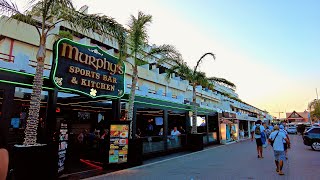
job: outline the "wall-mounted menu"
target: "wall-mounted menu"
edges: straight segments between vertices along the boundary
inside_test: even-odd
[[[127,162],[128,150],[128,141],[129,129],[129,125],[127,124],[112,124],[110,127],[110,142],[109,159],[109,163],[122,163]]]
[[[60,129],[59,140],[58,158],[58,173],[62,172],[63,171],[65,167],[66,153],[68,145],[68,127],[66,123],[61,123]]]

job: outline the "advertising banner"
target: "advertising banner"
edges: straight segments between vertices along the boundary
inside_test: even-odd
[[[109,159],[109,163],[123,163],[127,162],[128,154],[128,148],[129,142],[128,144],[129,138],[129,124],[111,124],[110,129],[110,142]]]

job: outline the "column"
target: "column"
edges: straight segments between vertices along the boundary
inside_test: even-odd
[[[47,141],[44,143],[49,143],[54,139],[52,138],[54,133],[57,129],[56,111],[57,105],[58,91],[56,88],[52,91],[48,91],[48,100],[46,118],[46,123],[45,128],[46,136],[45,140]]]
[[[12,111],[12,106],[14,103],[14,101],[15,87],[8,84],[3,84],[4,86],[0,83],[0,90],[4,90],[4,94],[2,104],[3,102],[1,111],[2,113],[2,117],[0,120],[0,131],[2,131],[4,136],[4,139],[6,144],[8,143],[9,131],[9,127],[11,119],[12,114],[11,109]]]
[[[167,137],[168,139],[168,110],[164,110],[163,113],[163,133],[164,145],[164,149],[167,150],[168,146]]]
[[[209,131],[209,124],[208,126],[209,120],[209,116],[207,115],[205,116],[206,130],[206,135],[207,143],[209,143],[209,135],[208,137]]]
[[[132,138],[134,139],[137,137],[135,137],[137,129],[137,122],[136,124],[137,118],[137,114],[136,116],[137,111],[137,107],[135,106],[134,106],[133,110],[133,114],[132,123],[131,121],[132,127],[131,126],[132,130],[131,128],[132,136]]]
[[[185,113],[185,123],[186,127],[185,131],[186,129],[186,134],[189,134],[190,132],[190,125],[191,127],[189,112],[190,111],[186,112]]]
[[[251,132],[250,125],[250,121],[247,121],[248,125],[248,137],[251,138]]]
[[[112,102],[112,110],[113,116],[112,116],[114,121],[118,121],[120,120],[121,112],[121,99],[119,98],[115,99],[113,99]]]

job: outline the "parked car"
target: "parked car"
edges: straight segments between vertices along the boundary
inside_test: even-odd
[[[291,126],[286,129],[289,134],[297,134],[297,127],[295,126]]]
[[[310,127],[306,127],[304,133],[302,134],[304,134],[312,128]]]
[[[304,144],[308,146],[312,146],[310,147],[314,150],[320,151],[320,127],[311,127],[308,131],[304,133],[303,138]]]

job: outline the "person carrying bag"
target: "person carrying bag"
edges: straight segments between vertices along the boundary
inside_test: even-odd
[[[269,142],[273,148],[274,152],[275,161],[276,167],[276,172],[280,175],[284,175],[283,171],[282,170],[285,159],[286,160],[284,147],[283,142],[284,139],[289,145],[290,143],[285,133],[281,131],[279,131],[279,126],[275,126],[274,129],[275,131],[270,134],[269,138]]]

